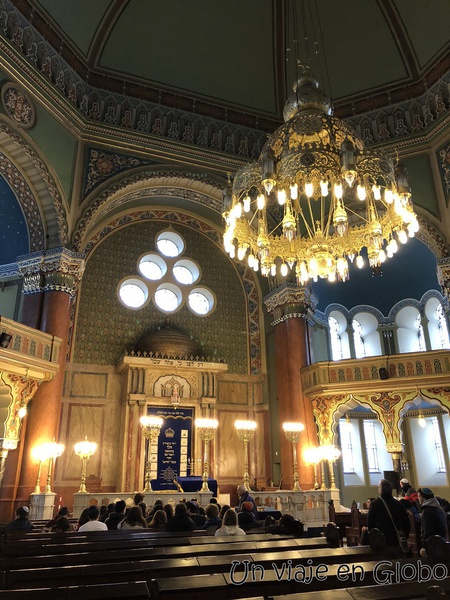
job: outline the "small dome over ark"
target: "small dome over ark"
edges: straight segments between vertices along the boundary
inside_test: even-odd
[[[186,334],[171,325],[169,317],[167,318],[164,325],[155,330],[150,331],[144,334],[138,341],[135,347],[135,351],[149,354],[151,353],[167,357],[180,358],[195,356],[199,354],[198,344]]]

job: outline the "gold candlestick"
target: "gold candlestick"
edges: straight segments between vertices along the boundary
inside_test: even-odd
[[[161,429],[164,420],[160,417],[152,416],[142,416],[140,419],[140,423],[142,428],[142,432],[147,441],[147,460],[145,474],[145,481],[144,492],[152,491],[151,484],[151,476],[152,456],[151,447],[157,442]]]
[[[250,479],[249,472],[248,449],[248,443],[253,439],[257,425],[255,421],[240,420],[235,421],[235,428],[238,435],[241,440],[244,444],[244,472],[243,483],[246,490],[248,491],[250,490],[249,479]]]
[[[195,421],[196,428],[203,442],[204,448],[204,452],[203,471],[201,492],[211,492],[208,486],[209,466],[208,452],[209,448],[209,444],[213,439],[218,426],[218,421],[215,419],[200,418]]]
[[[86,436],[84,441],[75,444],[75,452],[82,460],[82,470],[80,488],[77,493],[87,493],[86,485],[86,475],[87,463],[89,459],[95,452],[97,448],[97,444],[94,442],[89,442]]]
[[[286,439],[292,444],[293,458],[293,472],[294,480],[293,491],[301,491],[298,474],[297,455],[297,446],[300,439],[301,432],[304,430],[304,425],[298,421],[298,423],[292,422],[287,422],[283,424],[283,429],[285,433]]]

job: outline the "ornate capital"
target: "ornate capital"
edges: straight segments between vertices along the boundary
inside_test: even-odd
[[[439,283],[442,289],[443,294],[450,299],[450,257],[443,258],[437,259],[437,275]]]
[[[18,261],[18,268],[24,279],[24,284],[23,293],[26,294],[49,291],[63,291],[74,297],[77,287],[81,281],[85,266],[85,255],[82,253],[74,252],[65,248],[61,247],[42,252],[39,252],[23,256]]]
[[[404,444],[402,443],[387,443],[386,446],[387,451],[391,454],[392,454],[392,458],[401,458],[401,455],[404,451]]]
[[[301,286],[292,283],[287,282],[270,292],[264,299],[267,309],[272,315],[274,319],[272,326],[291,318],[306,318],[309,310],[314,311],[317,305],[317,299],[312,293],[309,287]]]

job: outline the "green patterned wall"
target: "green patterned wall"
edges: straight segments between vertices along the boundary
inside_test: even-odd
[[[164,323],[166,315],[157,309],[152,301],[139,311],[127,309],[117,299],[117,285],[124,276],[137,275],[137,260],[142,253],[156,250],[155,236],[168,227],[167,223],[151,221],[130,225],[109,236],[95,248],[87,263],[80,294],[74,341],[73,362],[85,364],[115,364],[126,349],[132,350],[135,343],[144,332]],[[185,257],[197,261],[202,270],[201,285],[208,287],[216,294],[217,309],[208,317],[197,317],[185,306],[178,312],[170,316],[171,324],[191,336],[200,346],[203,356],[227,362],[231,373],[248,373],[247,330],[244,292],[238,275],[224,253],[205,236],[189,228],[173,224],[172,228],[184,237],[186,244]]]

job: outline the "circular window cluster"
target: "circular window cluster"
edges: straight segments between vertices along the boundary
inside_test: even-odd
[[[198,316],[207,316],[212,312],[215,306],[215,296],[209,289],[198,285],[201,277],[201,271],[199,265],[194,261],[188,258],[182,257],[185,250],[185,242],[179,234],[171,230],[166,230],[157,235],[156,242],[157,252],[149,252],[140,257],[137,265],[140,275],[126,277],[118,284],[118,296],[122,304],[131,309],[137,310],[143,308],[152,300],[158,309],[165,313],[170,314],[177,312],[186,302],[190,310]]]

